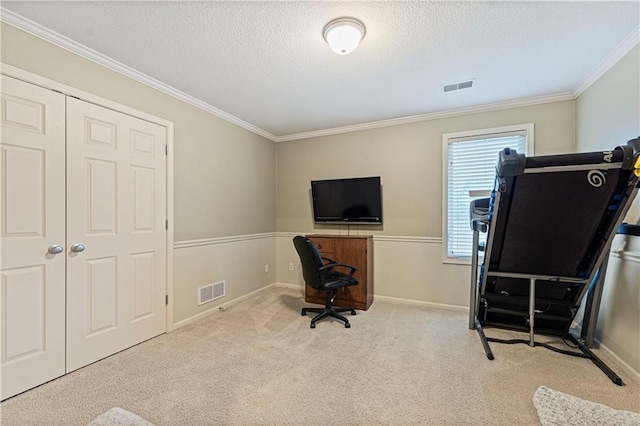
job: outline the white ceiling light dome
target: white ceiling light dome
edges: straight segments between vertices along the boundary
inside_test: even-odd
[[[360,21],[354,18],[344,17],[330,21],[323,29],[323,36],[333,51],[340,55],[346,55],[354,51],[366,34],[366,28]]]

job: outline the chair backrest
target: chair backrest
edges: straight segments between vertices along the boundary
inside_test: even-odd
[[[319,269],[323,264],[322,259],[314,243],[309,239],[303,236],[296,236],[293,240],[294,245],[302,263],[303,277],[306,283],[313,288],[317,289],[321,289],[321,282],[322,278]]]

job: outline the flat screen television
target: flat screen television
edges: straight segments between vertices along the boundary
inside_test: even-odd
[[[318,223],[365,224],[382,224],[382,202],[380,177],[364,177],[357,178],[322,180],[311,181],[311,186],[314,221]]]

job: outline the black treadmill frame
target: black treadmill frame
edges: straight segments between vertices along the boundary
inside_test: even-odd
[[[497,168],[496,183],[493,192],[493,215],[472,219],[471,226],[473,233],[472,267],[470,293],[469,328],[477,331],[488,359],[493,361],[494,357],[488,341],[503,343],[527,343],[532,347],[541,345],[560,352],[588,358],[595,364],[618,386],[624,385],[622,379],[588,348],[593,346],[602,289],[604,284],[610,249],[613,239],[640,188],[640,138],[630,141],[624,146],[618,146],[615,151],[622,151],[622,158],[615,162],[607,162],[602,159],[612,152],[605,152],[529,158],[508,149],[502,150]],[[507,192],[506,178],[529,173],[539,173],[565,171],[590,170],[595,168],[600,170],[617,168],[630,170],[628,186],[618,207],[609,222],[605,241],[598,246],[598,255],[592,263],[588,277],[560,276],[525,273],[490,271],[491,255],[494,248],[496,227],[503,195]],[[564,351],[535,342],[535,322],[536,284],[537,280],[548,280],[582,284],[582,290],[576,302],[579,303],[588,292],[580,338],[568,332],[566,338],[574,342],[581,354]],[[488,276],[528,279],[529,283],[529,302],[528,317],[529,341],[503,341],[486,337],[481,322],[478,318],[480,300],[485,293]],[[483,271],[478,280],[479,258],[479,232],[489,232],[483,262]],[[515,154],[518,161],[508,164],[507,157],[513,159]],[[509,219],[500,217],[506,225]],[[502,327],[494,322],[493,327]],[[507,196],[513,197],[513,190]],[[505,324],[502,328],[512,328]]]

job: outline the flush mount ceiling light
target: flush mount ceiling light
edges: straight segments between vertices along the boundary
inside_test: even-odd
[[[366,34],[365,26],[359,21],[353,18],[342,17],[331,21],[324,27],[323,33],[323,37],[333,51],[340,55],[346,55],[354,51]]]

